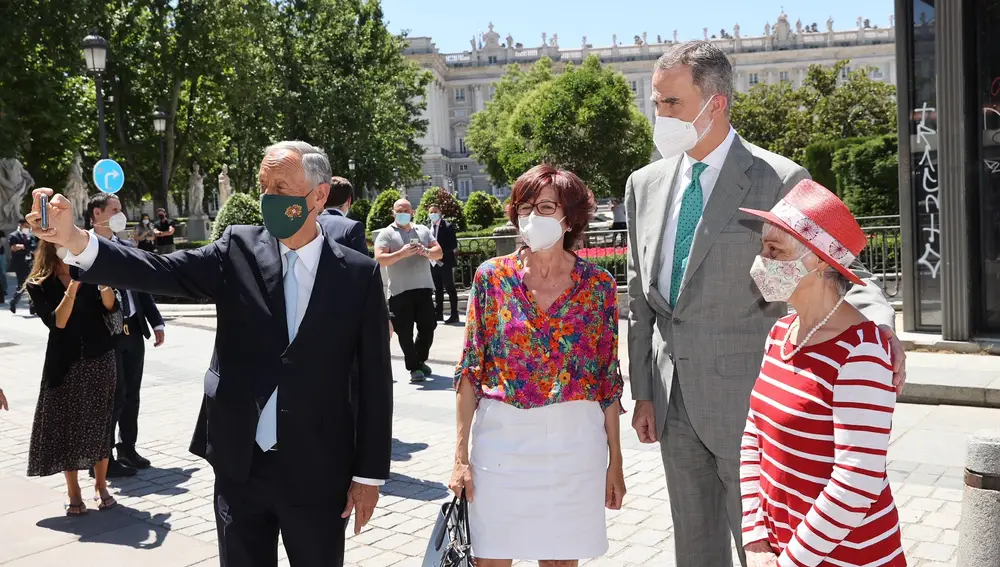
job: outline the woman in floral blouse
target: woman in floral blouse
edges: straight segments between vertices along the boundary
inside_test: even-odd
[[[516,560],[537,560],[541,566],[576,566],[579,560],[603,555],[608,549],[604,508],[620,509],[625,490],[619,434],[620,399],[623,387],[617,356],[618,307],[616,281],[606,270],[579,258],[571,251],[584,232],[595,207],[593,194],[575,174],[542,164],[525,173],[515,183],[508,213],[512,222],[517,223],[526,246],[516,253],[487,261],[476,272],[470,297],[464,354],[456,370],[458,425],[456,461],[450,487],[457,494],[464,490],[469,500],[473,551],[479,567],[506,567]]]

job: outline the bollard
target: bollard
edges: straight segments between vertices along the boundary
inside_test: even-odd
[[[957,567],[1000,567],[1000,430],[980,430],[970,437],[968,444],[968,453],[966,458],[965,485],[962,505]]]

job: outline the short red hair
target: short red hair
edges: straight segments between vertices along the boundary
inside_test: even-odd
[[[523,203],[532,203],[545,187],[552,187],[556,195],[556,200],[563,208],[566,224],[569,228],[564,238],[564,249],[573,250],[587,228],[597,207],[593,193],[581,179],[571,171],[559,169],[549,164],[541,164],[531,169],[520,176],[513,186],[510,204],[507,209],[508,217],[511,223],[518,227],[517,207]]]

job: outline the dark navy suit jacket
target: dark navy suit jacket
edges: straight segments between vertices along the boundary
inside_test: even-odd
[[[365,235],[365,228],[362,222],[349,219],[339,210],[334,208],[329,208],[317,217],[322,224],[324,231],[334,239],[338,244],[355,250],[369,256]]]

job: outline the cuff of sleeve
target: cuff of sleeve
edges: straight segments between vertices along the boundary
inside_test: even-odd
[[[162,331],[165,329],[165,325],[161,324],[161,325],[154,326],[153,329],[155,331]]]
[[[381,486],[385,484],[385,480],[364,478],[365,477],[353,477],[352,480],[357,483],[366,485],[371,486]]]
[[[769,536],[765,526],[756,526],[751,531],[743,533],[742,544],[744,548],[749,545],[760,542],[769,542]]]
[[[478,382],[477,378],[482,368],[483,367],[476,365],[478,366],[459,367],[456,372],[453,382],[453,386],[456,392],[458,391],[462,380],[469,380],[473,386],[477,386]]]
[[[64,263],[78,268],[85,271],[91,267],[96,259],[99,249],[97,240],[93,235],[88,233],[88,243],[85,249],[78,256],[71,253],[66,248],[66,254],[63,259]]]

